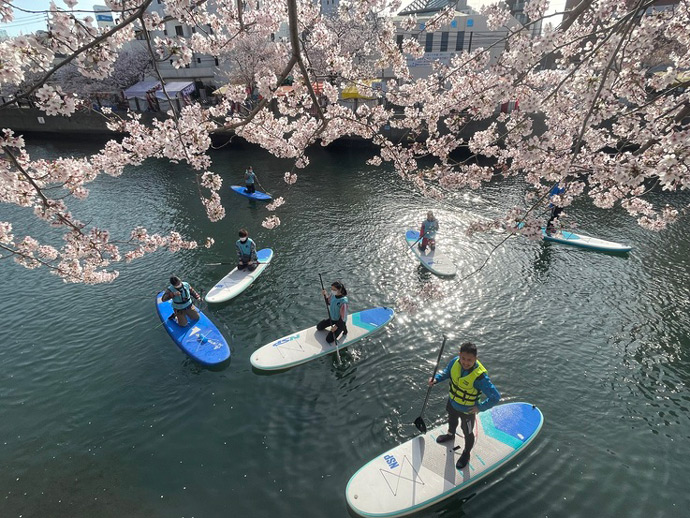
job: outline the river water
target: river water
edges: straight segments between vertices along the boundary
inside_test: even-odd
[[[546,517],[679,517],[687,514],[687,481],[690,477],[690,328],[688,215],[670,230],[655,234],[640,228],[620,210],[602,211],[583,201],[568,210],[585,233],[634,245],[629,256],[610,255],[518,238],[509,239],[476,275],[460,280],[483,263],[501,234],[464,235],[469,221],[495,216],[521,200],[525,187],[517,180],[497,180],[482,190],[452,193],[442,202],[423,198],[391,171],[364,165],[372,151],[355,146],[312,150],[310,166],[290,189],[281,179],[290,164],[251,147],[234,146],[213,153],[215,168],[224,178],[225,219],[215,224],[207,221],[189,168],[152,160],[118,179],[99,177],[88,200],[73,204],[76,217],[112,229],[122,239],[138,223],[157,233],[176,229],[190,239],[215,238],[215,247],[176,253],[159,252],[120,268],[121,275],[113,284],[98,286],[66,285],[43,269],[30,272],[8,260],[0,261],[6,308],[0,359],[0,517],[205,518],[251,516],[348,517],[344,490],[349,477],[371,458],[418,433],[414,426],[444,331],[454,344],[471,339],[505,401],[528,401],[542,409],[546,422],[536,442],[510,465],[463,493],[417,516]],[[232,359],[223,370],[204,369],[187,359],[158,325],[153,296],[174,272],[207,291],[229,268],[204,264],[231,259],[238,228],[246,226],[260,247],[271,246],[277,255],[262,277],[235,301],[210,307],[208,314],[231,343]],[[317,273],[329,281],[341,279],[348,288],[353,312],[415,296],[429,284],[444,291],[440,298],[421,302],[417,313],[399,311],[388,328],[342,353],[343,365],[329,356],[276,375],[253,373],[248,357],[258,346],[321,320],[324,311]],[[428,208],[434,210],[441,224],[439,243],[459,267],[458,277],[444,280],[425,272],[405,249],[404,229],[417,226]],[[266,206],[234,194],[228,189],[251,163],[264,187],[288,201],[277,213],[283,223],[276,231],[261,228]],[[52,239],[50,230],[23,210],[1,205],[0,218],[15,221],[15,234]],[[31,142],[35,156],[92,154],[97,145],[86,142]],[[444,423],[445,388],[435,387],[424,417],[429,427]],[[688,195],[655,194],[658,203],[687,204]]]

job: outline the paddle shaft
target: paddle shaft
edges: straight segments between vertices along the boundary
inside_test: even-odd
[[[336,334],[337,330],[336,328],[336,332],[331,331],[333,334],[334,341],[336,346],[336,352],[338,363],[342,364],[339,352],[339,346]],[[331,318],[329,305],[327,296],[324,295],[324,301],[326,306],[329,323],[333,328],[333,322]],[[322,276],[319,272],[320,284],[321,282],[322,291],[325,292],[325,288],[323,282]]]
[[[407,248],[409,249],[413,248],[423,237],[427,235],[427,233],[426,233],[423,235],[420,234],[420,237],[410,246]]]
[[[208,266],[227,265],[237,265],[237,262],[219,262],[217,263],[204,263],[204,265]],[[258,260],[257,263],[260,264],[268,264],[264,261],[262,261]]]
[[[433,379],[437,373],[440,362],[447,338],[444,334],[442,344],[440,348],[436,363],[431,378]],[[423,416],[430,394],[432,387],[433,386],[429,386],[427,390],[426,396],[420,414],[420,418]]]

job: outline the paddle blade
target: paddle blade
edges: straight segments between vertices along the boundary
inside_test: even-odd
[[[422,416],[419,416],[414,422],[414,424],[419,431],[423,434],[427,433],[427,428]]]

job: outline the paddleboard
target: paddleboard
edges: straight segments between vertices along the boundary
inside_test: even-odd
[[[427,247],[425,252],[420,251],[418,245],[414,243],[420,238],[420,232],[413,230],[407,230],[405,237],[408,247],[425,267],[433,273],[442,276],[451,276],[456,274],[456,267],[452,262],[449,257],[444,254],[437,248],[433,252]]]
[[[352,476],[346,487],[347,502],[353,511],[364,517],[394,517],[403,516],[431,506],[471,486],[513,460],[515,456],[526,448],[538,434],[543,424],[543,415],[537,407],[527,403],[511,403],[497,406],[477,415],[475,433],[476,441],[468,465],[460,471],[455,467],[465,441],[458,433],[454,442],[436,443],[436,437],[447,432],[447,425],[436,428],[414,438],[380,455],[365,465]]]
[[[633,249],[631,246],[604,240],[567,231],[559,231],[550,235],[546,233],[546,229],[542,227],[542,233],[544,240],[595,250],[611,252],[628,252]]]
[[[272,198],[271,196],[263,192],[257,190],[253,193],[248,193],[245,186],[232,185],[231,188],[232,190],[241,195],[254,200],[265,201],[271,200]]]
[[[191,321],[188,316],[188,324],[184,327],[179,326],[174,318],[170,318],[173,313],[172,301],[162,301],[163,291],[156,296],[156,304],[158,315],[168,333],[175,342],[185,353],[198,362],[205,365],[215,365],[221,363],[230,357],[230,350],[226,341],[214,324],[199,310],[200,318],[196,321]]]
[[[255,368],[263,370],[279,370],[289,368],[335,352],[336,347],[335,343],[329,344],[325,341],[328,331],[317,331],[315,326],[281,338],[263,346],[255,351],[250,358],[250,362]],[[394,314],[394,310],[386,307],[378,307],[348,315],[346,324],[348,329],[348,335],[340,335],[337,343],[340,350],[377,331],[390,322]]]
[[[214,285],[205,296],[205,300],[210,303],[218,303],[227,301],[237,296],[250,286],[267,267],[274,255],[271,248],[257,251],[257,257],[259,264],[255,270],[251,272],[246,269],[240,270],[237,268],[234,269]]]

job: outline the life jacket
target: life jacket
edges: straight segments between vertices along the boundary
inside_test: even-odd
[[[182,282],[182,287],[176,288],[170,284],[167,289],[172,293],[179,292],[179,295],[174,295],[172,299],[173,308],[179,310],[184,309],[188,307],[192,304],[190,287],[187,282]]]
[[[330,318],[334,323],[340,320],[340,310],[343,305],[349,303],[347,296],[337,297],[335,295],[331,295],[329,310]],[[348,318],[346,313],[345,317],[344,321]]]
[[[438,229],[438,223],[436,219],[430,221],[427,219],[425,219],[422,226],[424,230],[422,234],[424,238],[431,239],[435,238],[436,232]]]
[[[252,245],[256,246],[251,238],[247,238],[247,240],[243,243],[239,238],[236,242],[236,245],[242,257],[250,257],[251,255]]]
[[[245,172],[245,183],[248,185],[254,184],[256,176],[254,172],[253,171],[251,172]]]
[[[462,377],[462,368],[459,357],[452,366],[450,376],[450,390],[449,395],[450,399],[461,405],[468,406],[475,406],[481,392],[474,387],[474,382],[481,376],[488,372],[479,361],[476,361],[475,367],[466,375]]]

